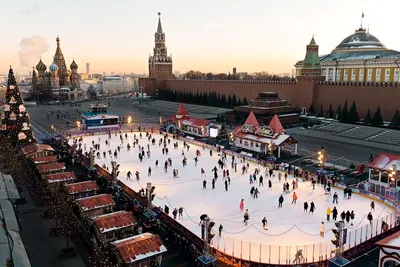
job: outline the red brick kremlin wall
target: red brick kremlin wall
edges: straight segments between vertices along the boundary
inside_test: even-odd
[[[287,99],[289,104],[303,108],[309,108],[312,102],[317,113],[322,102],[324,110],[326,113],[331,103],[335,113],[339,104],[343,107],[344,102],[347,98],[349,108],[354,100],[356,101],[357,109],[360,118],[365,118],[368,109],[370,109],[372,117],[378,105],[380,105],[382,115],[385,121],[390,121],[397,108],[400,109],[400,84],[378,83],[369,83],[349,82],[345,83],[331,82],[323,82],[324,77],[311,77],[299,76],[297,81],[292,82],[280,81],[248,81],[234,80],[230,81],[224,80],[165,80],[165,88],[183,92],[215,92],[226,95],[233,94],[242,99],[245,97],[249,100],[256,98],[259,92],[277,92],[280,98]],[[156,90],[155,86],[157,82],[152,78],[140,78],[146,85],[146,90],[149,95],[155,95]]]

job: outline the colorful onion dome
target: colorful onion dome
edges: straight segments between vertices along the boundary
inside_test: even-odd
[[[45,71],[47,68],[47,66],[43,63],[41,59],[40,59],[39,63],[36,65],[36,69],[39,71]]]

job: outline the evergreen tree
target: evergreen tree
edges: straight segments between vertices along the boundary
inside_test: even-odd
[[[36,142],[33,136],[32,130],[29,121],[29,115],[23,103],[15,77],[12,68],[10,67],[8,78],[4,109],[4,118],[2,122],[2,128],[8,133],[7,135],[11,140],[14,145],[19,144],[24,144]]]
[[[347,104],[347,100],[346,100],[342,110],[341,119],[340,121],[346,123],[350,122],[349,121],[349,114]]]
[[[242,104],[244,105],[248,105],[248,102],[246,96],[243,100]]]
[[[330,104],[328,111],[326,115],[327,118],[334,118],[334,116],[332,108],[332,104]]]
[[[359,117],[356,109],[356,104],[354,100],[351,107],[350,106],[349,115],[349,122],[351,123],[355,123],[359,121]]]
[[[342,111],[341,106],[339,103],[336,113],[336,119],[340,121],[341,121],[342,115]]]
[[[232,107],[238,106],[237,105],[237,99],[235,93],[232,98]]]
[[[242,106],[243,104],[240,98],[239,97],[237,104],[237,106]]]
[[[231,108],[232,108],[232,99],[231,95],[229,95],[227,101],[226,107]]]
[[[390,128],[394,128],[396,129],[400,127],[400,113],[398,109],[397,109],[394,115],[393,116],[391,121],[389,125]]]
[[[370,109],[368,109],[366,116],[363,122],[364,125],[370,125],[371,123],[371,118]]]
[[[380,107],[378,104],[378,106],[373,117],[371,121],[371,124],[374,126],[382,126],[384,124],[383,121],[382,115],[381,114]]]
[[[313,104],[312,102],[308,110],[308,115],[310,116],[314,116],[315,112],[313,105]]]
[[[323,104],[321,103],[319,112],[318,113],[317,117],[324,117],[323,106]]]
[[[226,128],[225,123],[222,123],[221,128],[217,137],[217,140],[226,140],[228,137],[228,133]]]
[[[220,105],[222,107],[226,107],[227,103],[226,96],[224,95],[221,96]]]

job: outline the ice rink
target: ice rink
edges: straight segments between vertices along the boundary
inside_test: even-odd
[[[184,207],[184,217],[178,221],[193,232],[200,236],[199,218],[203,214],[207,214],[215,223],[213,245],[226,253],[235,255],[247,253],[252,258],[257,258],[259,254],[263,254],[262,250],[268,249],[270,254],[274,254],[269,247],[290,246],[293,250],[288,257],[292,258],[297,246],[317,244],[320,248],[313,247],[313,256],[319,249],[318,255],[331,248],[330,241],[334,235],[330,230],[333,226],[332,214],[330,223],[326,219],[326,212],[328,207],[336,207],[339,214],[343,211],[354,210],[355,214],[355,219],[352,226],[348,225],[348,244],[367,237],[371,230],[366,216],[370,210],[370,199],[354,194],[351,200],[343,200],[343,190],[333,189],[332,194],[336,191],[339,195],[339,204],[332,204],[332,198],[326,201],[323,187],[317,184],[314,191],[310,182],[299,181],[299,186],[295,191],[298,197],[297,204],[292,204],[292,175],[288,179],[291,190],[289,194],[284,194],[283,208],[278,208],[278,199],[282,193],[283,177],[282,182],[278,181],[278,171],[274,171],[275,177],[265,177],[265,168],[249,162],[250,166],[248,173],[242,174],[241,168],[243,164],[237,159],[237,173],[231,167],[231,156],[227,155],[226,163],[230,173],[231,184],[226,192],[221,168],[213,190],[212,187],[213,169],[221,155],[214,150],[211,157],[209,151],[189,143],[190,149],[183,149],[187,160],[187,166],[182,167],[182,159],[183,141],[178,141],[170,138],[171,142],[167,147],[169,151],[168,155],[163,155],[162,151],[163,145],[159,146],[159,140],[163,137],[158,134],[152,134],[156,141],[153,146],[144,135],[140,140],[139,133],[135,133],[140,145],[144,147],[146,152],[149,143],[151,154],[149,159],[146,154],[142,163],[138,157],[139,150],[137,145],[128,152],[127,147],[128,142],[132,147],[134,133],[128,133],[128,139],[123,138],[122,145],[119,135],[112,134],[111,140],[105,135],[87,136],[83,138],[82,149],[86,143],[86,152],[92,147],[92,141],[100,144],[100,158],[96,158],[96,163],[100,166],[107,165],[111,171],[111,160],[115,160],[120,166],[120,172],[119,179],[133,189],[137,191],[150,182],[156,187],[154,204],[163,208],[166,204],[170,209],[170,217],[174,208]],[[372,232],[380,231],[380,224],[382,219],[388,220],[389,216],[394,211],[380,203],[375,201],[375,211],[372,212],[375,222],[372,226]],[[253,184],[249,184],[249,176],[256,167],[260,169],[260,173],[264,178],[264,186],[259,186],[258,182]],[[244,210],[248,209],[250,216],[247,227],[243,222],[243,213],[239,208],[240,200],[244,198]],[[316,208],[314,214],[303,213],[303,205],[305,201],[309,203],[313,201]],[[252,186],[256,186],[260,192],[255,200],[251,195],[250,190]],[[325,223],[326,234],[323,238],[319,236],[321,222]],[[173,161],[166,174],[164,168],[164,163],[168,158]],[[109,155],[108,151],[112,150],[112,155],[120,144],[121,150],[116,158]],[[261,221],[265,216],[268,221],[268,230],[264,230]],[[178,169],[180,178],[173,178],[172,169]],[[218,226],[223,225],[222,237],[218,238]],[[198,163],[195,167],[196,150],[200,150],[201,154],[198,158]],[[128,170],[132,173],[131,181],[126,178]],[[140,174],[140,180],[136,181],[135,174],[137,170]],[[207,188],[203,190],[203,179],[207,180]],[[206,177],[201,175],[201,167],[206,171]],[[269,178],[272,183],[272,189],[267,188]],[[176,150],[172,144],[177,141],[179,145]],[[151,176],[147,176],[149,166],[152,170]],[[107,157],[103,158],[103,151],[107,151]],[[358,235],[356,229],[365,228],[365,232],[358,230]],[[106,139],[111,143],[108,147],[105,143]],[[159,163],[158,167],[154,166],[157,159]]]

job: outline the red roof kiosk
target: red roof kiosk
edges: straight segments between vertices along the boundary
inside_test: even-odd
[[[284,129],[276,113],[268,126],[263,126],[259,124],[253,112],[250,112],[249,116],[243,125],[238,127],[231,132],[230,137],[230,144],[235,146],[260,153],[268,154],[268,152],[272,152],[276,150],[279,159],[281,155],[281,147],[288,145],[295,145],[295,154],[297,154],[297,141],[291,136],[286,134]]]

